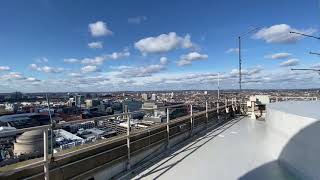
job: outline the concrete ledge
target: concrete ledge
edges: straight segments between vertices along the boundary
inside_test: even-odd
[[[269,104],[267,107],[267,112],[266,121],[268,129],[268,133],[274,137],[274,143],[271,145],[270,150],[279,161],[281,165],[283,165],[293,173],[302,179],[320,179],[320,173],[319,169],[320,165],[320,158],[319,154],[320,150],[320,144],[318,143],[320,128],[320,120],[319,122],[320,115],[319,111],[320,107],[320,102],[305,102],[307,101],[300,102],[294,101],[296,102],[282,102]]]

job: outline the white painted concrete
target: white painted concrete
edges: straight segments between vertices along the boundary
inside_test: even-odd
[[[272,149],[276,158],[298,176],[304,179],[320,179],[320,158],[319,154],[320,150],[319,136],[320,128],[320,102],[314,101],[302,101],[296,102],[282,102],[270,104],[267,107],[267,112],[266,121],[269,133],[276,137],[274,143],[269,148],[269,153]]]
[[[133,179],[173,179],[177,180],[200,179],[220,179],[224,180],[245,179],[294,179],[294,177],[281,167],[276,160],[274,155],[266,151],[267,147],[273,142],[274,137],[267,135],[267,130],[265,122],[258,121],[254,121],[246,117],[237,123],[238,118],[223,127],[213,131],[208,132],[205,136],[200,137],[177,151],[173,151],[169,156],[140,173],[136,175]]]

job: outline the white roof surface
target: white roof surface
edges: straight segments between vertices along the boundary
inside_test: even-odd
[[[295,114],[300,116],[313,118],[318,119],[320,119],[320,115],[319,111],[320,107],[320,101],[283,101],[281,102],[271,103],[266,106],[270,109],[273,109],[285,112],[292,114]]]
[[[296,179],[295,177],[279,165],[267,150],[269,145],[273,142],[272,137],[266,135],[266,127],[265,122],[259,121],[253,121],[247,117],[241,120],[236,119],[224,126],[216,130],[209,131],[206,135],[194,139],[193,141],[179,149],[172,152],[166,157],[136,175],[133,179],[159,179],[192,180],[196,179],[201,180],[205,179],[216,180],[230,180],[241,179],[245,180],[268,179]]]

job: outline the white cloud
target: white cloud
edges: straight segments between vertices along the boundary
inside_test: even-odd
[[[48,58],[44,57],[40,57],[42,58],[37,58],[36,61],[38,63],[45,63],[49,62]]]
[[[88,43],[88,47],[92,49],[99,49],[103,48],[103,43],[100,41],[96,41],[98,42],[94,42]]]
[[[227,50],[226,53],[238,53],[239,52],[239,48],[231,48]]]
[[[81,70],[82,73],[86,73],[97,72],[98,70],[97,66],[89,65],[88,66],[82,67]]]
[[[171,32],[167,34],[162,34],[156,37],[148,37],[140,40],[134,44],[135,48],[139,50],[140,52],[144,54],[151,53],[161,53],[170,51],[179,48],[190,48],[194,46],[190,39],[191,39],[190,35],[186,35],[184,38],[179,36],[174,32]]]
[[[107,59],[110,58],[108,59],[116,60],[122,58],[129,57],[130,56],[130,52],[126,50],[122,51],[124,52],[114,52],[111,54],[107,55]]]
[[[72,77],[82,77],[82,74],[78,73],[69,73],[68,75]]]
[[[299,60],[297,59],[288,59],[290,60],[285,61],[280,64],[281,67],[286,67],[295,66],[299,64]]]
[[[313,65],[312,64],[311,68],[320,68],[320,63],[318,63]]]
[[[241,71],[241,75],[244,76],[250,76],[258,74],[263,70],[263,67],[259,66],[256,67],[248,69],[242,69]],[[232,69],[232,71],[230,73],[230,77],[238,77],[239,75],[239,70],[237,69]]]
[[[274,53],[276,54],[266,55],[265,58],[270,59],[284,59],[289,58],[293,55],[289,53]]]
[[[168,59],[165,57],[161,57],[160,60],[160,64],[163,64],[164,65],[168,63]]]
[[[96,56],[98,57],[90,58],[85,58],[81,60],[82,65],[83,64],[94,65],[99,65],[103,64],[103,63],[106,59],[106,57],[102,56]]]
[[[303,38],[303,36],[295,34],[290,33],[290,31],[291,31],[308,34],[312,34],[317,31],[314,29],[304,29],[306,30],[301,29],[301,30],[293,28],[286,24],[277,24],[279,25],[274,25],[270,27],[267,27],[263,28],[253,35],[254,40],[255,39],[259,39],[263,40],[268,43],[280,43],[287,44],[294,43]]]
[[[10,67],[8,66],[0,66],[0,71],[6,71],[10,70]]]
[[[70,64],[79,62],[79,60],[75,58],[66,58],[68,59],[64,59],[65,64],[66,63],[70,63]]]
[[[168,62],[168,59],[165,57],[161,57],[160,59],[160,63],[158,64],[154,64],[146,66],[137,67],[131,66],[125,66],[111,67],[114,69],[118,70],[118,72],[114,72],[114,76],[117,77],[125,78],[140,77],[144,77],[151,76],[152,74],[160,72],[166,69],[166,66]]]
[[[208,58],[208,55],[204,54],[201,54],[197,52],[191,52],[191,53],[184,55],[181,56],[179,61],[178,62],[178,66],[182,66],[192,64],[192,61],[200,60],[204,60]]]
[[[25,79],[26,81],[31,82],[39,82],[40,80],[33,77],[29,77]]]
[[[89,31],[90,31],[92,36],[96,37],[101,36],[111,35],[114,33],[110,30],[109,30],[106,24],[107,23],[105,23],[101,21],[97,21],[97,22],[89,24]]]
[[[142,22],[147,20],[147,17],[145,16],[138,16],[136,17],[132,17],[128,18],[128,23],[133,24],[138,24],[142,23]]]
[[[63,68],[58,67],[58,68],[46,66],[39,66],[36,64],[31,64],[29,65],[30,69],[41,72],[48,73],[60,73],[64,71],[66,70]]]
[[[125,49],[121,52],[114,52],[110,54],[103,55],[94,57],[95,58],[85,58],[81,60],[82,65],[83,64],[90,65],[102,65],[105,61],[110,60],[117,60],[123,58],[128,57],[130,56],[130,52],[126,49]]]
[[[1,79],[10,80],[21,80],[26,78],[21,74],[23,73],[15,72],[11,72],[9,73],[2,76],[1,75]]]

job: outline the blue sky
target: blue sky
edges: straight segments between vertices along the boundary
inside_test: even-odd
[[[313,72],[291,72],[290,67],[320,67],[320,57],[315,55],[309,55],[309,51],[320,52],[319,40],[299,36],[287,33],[291,30],[319,36],[320,3],[316,0],[287,0],[279,1],[275,0],[261,1],[246,0],[242,1],[230,0],[152,1],[143,0],[135,1],[65,1],[60,0],[52,1],[48,0],[20,1],[1,1],[0,8],[0,20],[1,24],[0,43],[0,92],[22,91],[27,92],[50,91],[97,91],[142,90],[199,89],[217,89],[217,73],[220,72],[222,88],[237,88],[237,70],[238,66],[237,51],[237,36],[255,27],[260,29],[243,37],[243,60],[244,88],[304,88],[319,87],[319,75]]]

